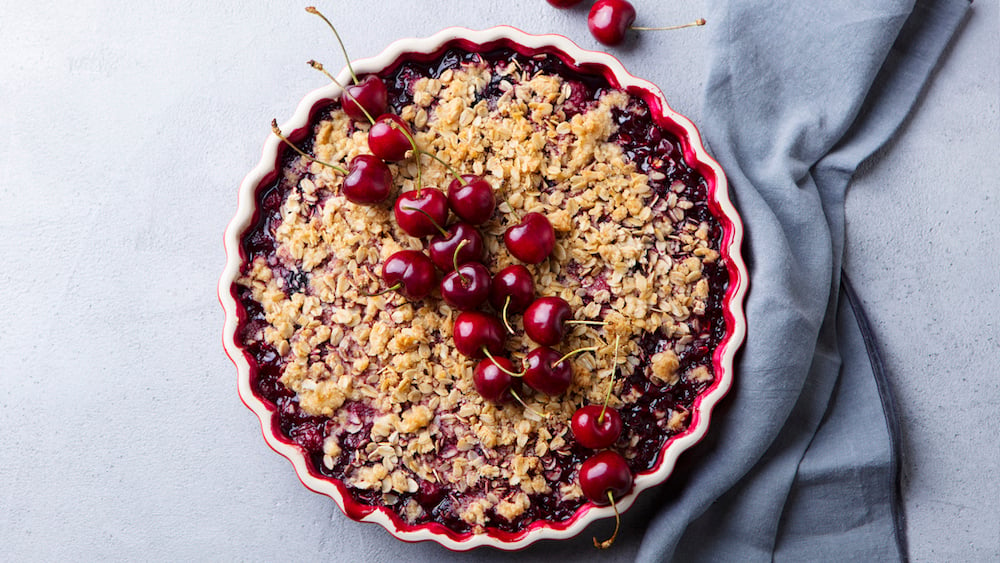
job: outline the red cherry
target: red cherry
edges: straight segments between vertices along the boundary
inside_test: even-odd
[[[598,0],[592,7],[588,16],[588,26],[592,34],[600,43],[610,46],[619,45],[623,40],[627,31],[636,18],[636,12],[634,6],[626,0]]]
[[[388,166],[381,160],[372,155],[363,154],[355,157],[351,160],[347,176],[343,179],[342,193],[346,199],[357,204],[373,204],[382,202],[387,198],[392,187],[392,177]]]
[[[600,405],[592,404],[579,408],[573,415],[571,421],[571,429],[578,443],[587,448],[596,449],[608,448],[616,442],[622,431],[622,421],[617,409]]]
[[[566,322],[571,318],[572,314],[569,304],[561,298],[553,296],[539,298],[529,305],[524,313],[523,324],[525,332],[532,341],[544,346],[554,346],[562,340],[566,332]]]
[[[466,221],[474,225],[478,225],[484,223],[492,217],[496,204],[495,198],[492,187],[482,177],[474,175],[461,175],[464,183],[455,178],[450,184],[448,190],[448,201],[453,212]]]
[[[387,258],[382,267],[382,277],[386,285],[412,300],[422,299],[432,291],[437,281],[437,273],[431,260],[422,252],[414,250],[403,250],[393,254]]]
[[[489,295],[491,278],[488,270],[483,264],[476,262],[469,262],[459,266],[459,268],[445,276],[441,283],[441,294],[447,304],[456,309],[463,310],[474,310],[486,301]]]
[[[428,246],[431,259],[442,271],[449,272],[453,270],[456,261],[459,265],[469,262],[481,262],[485,254],[485,247],[482,236],[476,228],[467,222],[457,222],[447,228],[447,236],[440,234],[435,235],[430,241]]]
[[[394,207],[394,214],[396,222],[406,233],[416,237],[425,237],[439,233],[446,221],[449,213],[448,209],[447,198],[441,190],[434,188],[426,187],[419,190],[413,190],[402,193],[396,200]]]
[[[532,350],[525,356],[523,381],[531,388],[550,396],[560,395],[566,391],[572,382],[572,366],[568,360],[563,360],[563,355],[557,351],[546,346],[541,346]]]
[[[492,357],[481,361],[476,365],[473,375],[473,382],[476,389],[482,397],[488,401],[499,404],[510,401],[513,397],[511,390],[513,378],[508,372],[514,372],[513,365],[506,357]]]
[[[495,317],[474,311],[464,311],[456,317],[453,327],[453,338],[456,349],[466,357],[475,358],[485,357],[484,349],[494,356],[501,354],[503,350],[505,338],[504,330],[499,320]]]
[[[547,0],[548,3],[553,6],[559,8],[566,8],[574,6],[580,3],[583,0]]]
[[[408,125],[398,116],[394,114],[383,114],[377,118],[369,130],[368,137],[369,150],[378,157],[386,161],[398,161],[405,158],[407,151],[413,148],[411,141],[412,133]]]
[[[588,499],[599,505],[606,505],[611,503],[609,496],[617,499],[629,492],[633,483],[633,476],[625,459],[615,451],[607,450],[598,453],[584,461],[581,465],[578,477],[581,488]]]
[[[519,260],[526,263],[535,264],[542,262],[551,254],[555,244],[555,235],[553,227],[545,215],[535,212],[530,212],[523,216],[520,223],[510,227],[505,231],[504,238],[505,245],[510,253]]]
[[[356,84],[345,86],[346,93],[341,97],[343,110],[353,121],[368,122],[368,116],[377,116],[386,112],[388,95],[385,83],[377,76],[369,75]]]
[[[534,297],[534,283],[530,271],[523,265],[516,264],[507,267],[498,272],[492,279],[490,294],[490,301],[494,309],[499,312],[504,310],[505,304],[507,312],[519,312],[524,310],[532,301]]]

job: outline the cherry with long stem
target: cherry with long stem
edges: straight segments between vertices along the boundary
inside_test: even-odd
[[[369,205],[382,202],[387,198],[393,186],[392,175],[385,163],[372,155],[362,154],[352,158],[348,169],[317,159],[301,150],[285,136],[277,125],[276,120],[272,120],[271,126],[274,134],[299,154],[308,160],[331,168],[345,175],[341,188],[342,195],[351,202],[361,205]]]
[[[301,156],[312,162],[314,162],[330,168],[346,176],[349,173],[348,170],[336,165],[318,159],[306,153],[299,148],[286,137],[278,126],[276,119],[273,119],[271,123],[271,130],[277,137],[293,150]]]
[[[372,114],[380,114],[385,112],[388,102],[388,91],[383,81],[374,75],[370,75],[360,81],[355,72],[343,42],[336,29],[330,21],[314,7],[307,7],[306,11],[319,17],[328,25],[333,32],[344,56],[350,74],[354,84],[344,89],[350,96],[342,105],[345,112],[355,121],[359,121]]]

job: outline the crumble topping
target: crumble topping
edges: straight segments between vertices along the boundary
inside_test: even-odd
[[[399,115],[412,126],[417,144],[463,173],[485,174],[500,203],[492,220],[481,226],[491,273],[516,262],[501,242],[504,230],[529,211],[547,215],[557,234],[553,255],[539,265],[527,265],[535,280],[537,296],[560,296],[571,305],[576,319],[605,321],[605,326],[574,325],[558,349],[598,348],[572,357],[573,381],[567,393],[554,397],[525,392],[526,407],[513,403],[498,406],[483,400],[471,384],[474,362],[458,353],[452,343],[451,326],[457,313],[435,295],[413,303],[394,293],[371,296],[383,289],[379,273],[384,260],[401,249],[422,249],[423,243],[396,226],[390,205],[358,206],[340,196],[343,176],[320,164],[296,157],[284,170],[284,181],[293,186],[281,204],[273,257],[255,256],[238,282],[261,308],[267,325],[246,335],[246,340],[267,344],[281,359],[280,383],[293,392],[304,415],[327,418],[320,448],[324,469],[339,472],[349,487],[370,492],[410,523],[429,518],[432,506],[419,500],[423,483],[446,488],[451,513],[475,531],[518,519],[541,496],[555,496],[557,504],[585,502],[573,473],[556,462],[575,455],[569,419],[582,404],[602,403],[610,390],[610,405],[617,408],[639,401],[640,393],[625,378],[636,371],[654,387],[668,389],[685,380],[705,387],[714,377],[707,359],[682,369],[681,356],[707,338],[702,329],[712,290],[703,270],[720,259],[708,224],[687,215],[695,204],[685,196],[686,185],[659,172],[642,173],[614,139],[619,115],[647,111],[623,91],[605,88],[598,98],[582,103],[573,99],[574,84],[558,75],[526,72],[515,62],[502,66],[480,61],[418,79],[411,85],[412,102],[399,108]],[[312,149],[318,159],[339,164],[367,152],[367,125],[354,123],[337,107],[315,126]],[[417,189],[418,165],[412,159],[389,165],[399,192]],[[421,156],[422,185],[446,188],[452,177],[441,163]],[[690,418],[684,408],[656,412],[664,436],[684,431]],[[505,347],[515,366],[533,346],[514,319],[515,333]],[[631,460],[647,437],[627,427],[618,449]],[[642,339],[653,333],[661,341],[648,359]],[[491,84],[497,84],[499,96],[484,96]]]

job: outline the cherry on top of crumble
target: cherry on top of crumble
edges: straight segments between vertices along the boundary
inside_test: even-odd
[[[382,266],[399,251],[423,251],[425,240],[406,233],[393,215],[393,204],[358,205],[344,198],[344,176],[316,161],[343,164],[368,152],[368,124],[346,114],[336,99],[317,114],[300,146],[310,158],[286,150],[277,179],[256,191],[258,215],[241,240],[245,259],[235,294],[243,310],[236,336],[251,359],[254,394],[275,407],[280,434],[303,449],[313,473],[343,482],[349,495],[360,504],[385,507],[407,524],[438,523],[455,532],[517,531],[538,520],[565,521],[590,501],[579,481],[581,465],[596,453],[575,440],[570,421],[581,406],[607,404],[620,418],[620,431],[607,450],[620,455],[634,475],[653,468],[666,442],[687,429],[694,403],[716,378],[712,354],[726,334],[721,302],[728,284],[720,224],[709,207],[706,180],[685,162],[680,140],[656,124],[645,101],[613,87],[602,77],[573,70],[553,54],[525,55],[506,47],[479,53],[452,47],[432,60],[406,60],[378,76],[388,87],[388,108],[410,128],[415,145],[427,153],[387,164],[394,184],[390,198],[453,183],[453,171],[482,176],[495,196],[496,207],[479,229],[482,233],[482,263],[492,275],[518,265],[532,276],[535,297],[563,299],[574,321],[553,347],[561,354],[573,351],[566,390],[550,395],[520,384],[516,375],[536,346],[524,331],[522,309],[502,312],[511,330],[501,351],[519,401],[490,401],[477,390],[474,373],[479,362],[458,352],[452,329],[460,311],[444,301],[439,290],[419,299],[385,292]],[[555,242],[541,260],[528,263],[504,243],[504,234],[534,213],[549,220]],[[495,303],[473,307],[501,316]]]

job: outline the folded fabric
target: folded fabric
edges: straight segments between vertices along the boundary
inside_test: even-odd
[[[744,250],[752,277],[747,301],[748,337],[737,364],[734,389],[718,410],[706,440],[681,458],[674,476],[647,501],[650,522],[637,557],[642,561],[905,560],[905,536],[900,524],[894,420],[873,345],[858,308],[840,279],[844,240],[844,200],[848,184],[858,165],[891,137],[910,110],[968,9],[968,0],[876,1],[861,3],[775,3],[758,0],[720,0],[709,5],[712,49],[701,133],[725,170],[748,233]]]

